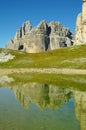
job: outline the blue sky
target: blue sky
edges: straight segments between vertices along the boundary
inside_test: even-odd
[[[0,47],[3,47],[10,39],[12,37],[15,35],[16,31],[25,21],[30,20],[31,23],[33,27],[37,25],[41,20],[44,20],[48,22],[53,21],[57,21],[61,22],[62,25],[68,28],[73,32],[75,33],[75,26],[77,14],[81,12],[82,4],[82,0],[0,0]]]

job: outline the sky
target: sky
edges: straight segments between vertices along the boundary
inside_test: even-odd
[[[47,22],[55,21],[59,21],[63,26],[69,28],[71,32],[75,33],[76,18],[77,18],[78,13],[80,13],[82,8],[82,0],[0,0],[0,47],[4,47],[11,38],[15,35],[16,31],[20,28],[23,23],[29,20],[31,22],[32,26],[33,27],[39,24],[41,22],[39,21],[45,20]]]

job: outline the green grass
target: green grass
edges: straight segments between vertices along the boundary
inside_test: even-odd
[[[10,50],[4,49],[0,49],[0,51],[2,50],[7,53],[12,53],[10,54],[15,55],[15,58],[14,59],[4,63],[0,63],[0,68],[71,68],[82,69],[86,69],[86,45],[80,45],[78,46],[73,46],[65,48],[57,49],[58,50],[49,51],[41,53],[31,54],[20,51]]]
[[[16,74],[11,74],[8,76],[14,79],[14,83],[13,81],[10,85],[12,86],[21,84],[22,85],[27,83],[36,82],[38,83],[51,85],[63,88],[69,88],[73,90],[75,90],[86,91],[86,75],[64,75],[58,74],[60,75],[54,74],[35,74],[37,73],[33,74],[30,74],[26,73],[22,74],[18,74],[14,73]]]

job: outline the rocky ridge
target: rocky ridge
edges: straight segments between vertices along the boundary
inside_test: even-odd
[[[30,53],[44,52],[44,51],[56,49],[61,47],[65,47],[68,46],[73,45],[73,40],[74,36],[70,31],[70,30],[64,27],[58,22],[53,22],[47,23],[46,21],[42,21],[35,27],[33,29],[30,23],[30,21],[27,21],[27,22],[23,24],[21,28],[17,31],[14,37],[15,38],[13,38],[7,43],[6,48],[8,48],[18,50],[23,50]]]

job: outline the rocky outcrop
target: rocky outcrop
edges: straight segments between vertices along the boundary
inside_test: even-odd
[[[51,28],[50,39],[50,48],[51,50],[56,49],[62,47],[70,46],[73,45],[73,36],[71,32],[69,31],[70,30],[64,27],[58,22],[52,22],[49,24],[50,30]]]
[[[15,37],[11,39],[7,45],[6,44],[6,48],[9,48],[17,50],[23,50],[30,53],[43,52],[49,50],[58,49],[56,48],[64,47],[68,46],[73,45],[73,34],[68,30],[70,29],[65,28],[58,22],[50,22],[49,24],[45,21],[39,22],[41,23],[37,26],[33,28],[31,28],[31,25],[29,21],[25,23],[24,23],[21,28],[17,31]]]
[[[16,50],[20,50],[24,48],[25,39],[25,35],[26,37],[29,33],[31,29],[31,25],[29,21],[25,23],[24,23],[20,29],[18,30],[17,31],[14,37],[10,40],[6,46],[6,48],[8,48]]]
[[[76,30],[75,43],[74,44],[76,45],[81,44],[85,44],[86,42],[86,0],[83,0],[82,9],[82,13],[79,14],[77,18],[76,25]]]
[[[0,51],[0,62],[6,62],[10,60],[14,59],[15,56],[10,54],[9,52],[8,54],[2,51],[1,53]]]
[[[26,41],[24,45],[24,49],[26,52],[30,52],[33,53],[45,51],[49,49],[49,41],[50,43],[49,39],[49,35],[48,32],[49,34],[49,29],[47,23],[44,21],[42,21],[39,25],[31,30],[28,36],[25,36]]]

